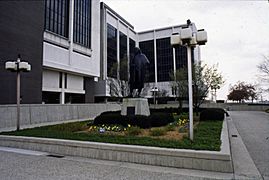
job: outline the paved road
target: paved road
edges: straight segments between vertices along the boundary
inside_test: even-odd
[[[269,180],[269,115],[268,113],[253,111],[231,111],[229,112],[230,114],[232,119],[248,150],[250,155],[252,158],[256,166],[264,178],[264,179]]]
[[[143,180],[184,180],[219,179],[232,179],[232,174],[222,173],[218,173],[201,171],[182,169],[162,167],[143,165],[111,161],[106,161],[75,157],[68,156],[61,158],[48,157],[46,153],[23,150],[10,148],[0,147],[0,179],[3,180],[77,180]]]

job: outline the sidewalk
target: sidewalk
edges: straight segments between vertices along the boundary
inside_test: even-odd
[[[238,132],[235,126],[231,117],[227,117],[228,128],[229,132],[230,141],[232,158],[234,170],[234,178],[237,179],[263,179],[261,175],[255,165],[252,159],[249,154],[248,150],[243,142],[241,137]]]

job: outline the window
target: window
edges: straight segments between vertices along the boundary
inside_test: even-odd
[[[170,44],[170,38],[163,38],[161,39],[157,39],[157,70],[158,68],[157,78],[159,82],[168,81],[170,81],[171,80],[170,75],[171,72],[173,72],[173,52],[172,47]]]
[[[74,3],[74,27],[74,36],[73,38],[74,42],[87,47],[90,47],[91,37],[91,0],[75,0]]]
[[[180,46],[175,48],[176,64],[176,69],[185,68],[187,68],[187,48],[183,46]],[[191,52],[191,58],[193,64],[194,62],[194,50],[192,47]]]
[[[154,41],[152,40],[147,41],[139,42],[139,46],[143,54],[144,53],[148,59],[150,63],[147,67],[145,78],[145,82],[155,82],[155,69],[154,52]]]
[[[68,30],[69,10],[69,0],[45,0],[45,30],[47,30],[62,36],[67,37],[68,37]]]
[[[128,79],[128,67],[127,50],[127,37],[124,33],[120,32],[120,52],[119,50],[120,54],[120,70],[119,72],[120,76],[120,80],[124,80],[127,81]]]
[[[117,78],[117,43],[117,29],[112,26],[113,25],[107,24],[107,76],[110,77]]]
[[[134,40],[130,38],[129,39],[129,57],[131,61],[134,56],[135,51],[134,53],[135,50],[135,47],[136,45]]]
[[[179,46],[175,48],[176,64],[176,69],[185,68],[187,68],[187,48],[183,46]]]

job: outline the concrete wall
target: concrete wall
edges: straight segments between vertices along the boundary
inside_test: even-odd
[[[204,108],[223,108],[229,111],[264,111],[267,109],[269,109],[269,105],[257,105],[247,104],[229,103],[205,103],[207,104],[203,104],[199,107]],[[174,104],[163,104],[151,105],[151,108],[163,108],[167,107],[167,108],[171,107],[176,108],[178,107],[178,103],[177,102]],[[183,104],[183,107],[188,107],[188,105],[187,104]]]
[[[101,113],[105,111],[114,111],[122,109],[119,104],[112,103],[110,104],[72,104],[58,105],[60,104],[54,105],[42,104],[38,105],[34,104],[28,105],[21,105],[21,119],[20,123],[22,128],[31,127],[40,125],[45,124],[54,124],[58,122],[64,121],[75,120],[92,119]],[[0,105],[0,131],[10,130],[15,129],[16,125],[16,105]]]

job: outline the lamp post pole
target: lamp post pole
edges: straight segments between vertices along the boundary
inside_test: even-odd
[[[187,50],[188,72],[188,87],[189,103],[189,137],[193,142],[193,97],[192,80],[192,71],[191,54],[191,48],[188,44],[187,46]]]
[[[21,130],[20,129],[20,72],[19,67],[20,59],[20,55],[18,55],[17,62],[16,61],[17,69],[17,91],[16,89],[17,93],[17,131]]]

